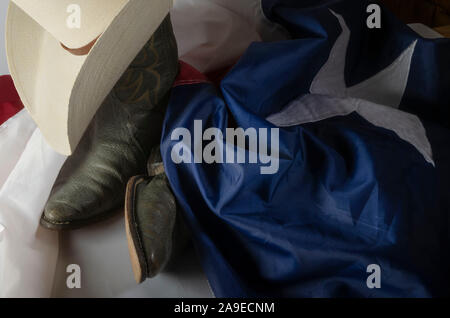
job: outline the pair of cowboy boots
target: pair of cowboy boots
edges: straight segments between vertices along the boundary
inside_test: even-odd
[[[143,174],[152,149],[159,145],[165,111],[167,106],[172,85],[178,73],[178,56],[177,47],[169,15],[144,47],[109,94],[93,119],[74,154],[67,159],[55,183],[41,218],[41,225],[51,230],[67,230],[79,228],[107,218],[123,207],[127,184],[130,179],[132,195],[127,195],[126,224],[132,262],[138,282],[155,275],[164,268],[173,252],[173,235],[178,216],[176,210],[176,202],[164,173],[147,177],[131,178]]]

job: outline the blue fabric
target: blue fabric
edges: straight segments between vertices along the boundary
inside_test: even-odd
[[[181,86],[174,88],[165,120],[161,149],[168,178],[194,236],[194,240],[213,291],[219,297],[423,297],[448,295],[450,283],[450,236],[449,232],[450,192],[450,103],[449,40],[423,40],[388,13],[383,14],[383,30],[368,30],[361,22],[370,1],[312,1],[266,0],[262,4],[268,18],[286,28],[292,35],[292,40],[273,43],[254,43],[218,87],[208,83]],[[358,84],[388,66],[417,38],[418,43],[414,54],[408,83],[400,108],[421,117],[433,152],[434,166],[425,160],[419,151],[392,131],[375,126],[356,113],[286,128],[280,128],[280,166],[277,174],[261,175],[259,164],[174,164],[170,153],[177,142],[170,139],[175,128],[183,127],[194,133],[194,120],[203,120],[203,128],[216,127],[224,131],[227,127],[258,128],[275,128],[264,118],[283,109],[290,101],[308,93],[313,79],[328,58],[330,51],[340,32],[339,24],[330,12],[330,8],[344,17],[352,33],[348,54],[345,74],[348,85]],[[371,263],[381,266],[381,289],[369,289],[366,284],[367,268]]]

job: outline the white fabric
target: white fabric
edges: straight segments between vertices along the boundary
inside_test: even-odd
[[[418,117],[409,113],[401,111],[392,107],[378,104],[366,100],[355,98],[341,98],[328,95],[308,94],[291,102],[280,112],[269,116],[266,120],[279,127],[287,127],[316,122],[338,116],[345,116],[355,112],[374,125],[380,127],[390,130],[396,133],[400,138],[414,146],[423,156],[426,161],[434,166],[432,150],[431,145],[427,137],[425,128]]]
[[[0,158],[0,189],[4,184],[8,177],[20,158],[26,146],[29,139],[36,128],[36,126],[26,111],[22,110],[13,118],[12,118],[0,126],[0,147],[1,151]]]
[[[87,296],[97,297],[128,296],[146,297],[165,296],[203,297],[212,295],[207,283],[195,261],[182,260],[180,274],[175,275],[165,274],[138,287],[133,282],[128,257],[123,222],[120,216],[112,220],[78,231],[60,234],[61,248],[58,258],[58,234],[39,228],[39,220],[52,186],[65,158],[57,154],[47,144],[26,111],[22,111],[0,127],[0,297],[39,297],[60,296],[76,297]],[[285,39],[287,34],[280,28],[268,22],[262,15],[260,0],[175,0],[172,17],[181,59],[206,72],[225,67],[235,62],[253,41]],[[68,290],[65,284],[66,273],[64,268],[71,263],[80,264],[86,277],[80,290]]]
[[[29,132],[34,126],[27,112],[23,111],[8,121],[6,126],[2,126],[3,130],[0,139],[1,158],[2,163],[12,166],[17,156],[18,151],[23,147],[24,150],[0,190],[0,222],[2,229],[0,240],[0,297],[37,297],[49,295],[52,288],[54,270],[58,253],[58,239],[56,233],[45,230],[38,226],[41,212],[44,206],[58,172],[63,163],[65,158],[52,150],[43,139],[39,130],[34,128],[30,138]],[[24,134],[17,136],[15,128],[23,128]],[[17,148],[13,149],[11,141],[16,141]],[[5,171],[2,164],[2,171],[5,176]],[[5,137],[10,133],[12,138]],[[4,149],[11,152],[3,152]]]
[[[344,73],[346,62],[348,45],[349,45],[351,33],[343,17],[330,10],[331,13],[337,18],[342,29],[341,34],[336,41],[332,49],[328,60],[316,76],[310,88],[311,93],[316,94],[329,95],[341,97],[352,97],[367,100],[382,105],[398,108],[402,99],[407,83],[409,75],[411,63],[417,41],[414,41],[391,65],[372,77],[358,84],[351,87],[346,86]]]
[[[6,57],[5,42],[5,32],[4,27],[6,19],[7,9],[9,2],[4,0],[0,2],[0,75],[5,74],[9,74],[8,69]]]
[[[289,36],[282,28],[269,22],[263,14],[260,0],[175,0],[172,12],[172,20],[176,37],[178,42],[180,59],[190,64],[202,72],[207,72],[223,68],[235,63],[253,41],[272,41],[285,39]]]
[[[443,38],[443,35],[423,24],[417,23],[412,23],[414,24],[409,24],[409,27],[419,35],[424,38],[430,39],[434,39]]]

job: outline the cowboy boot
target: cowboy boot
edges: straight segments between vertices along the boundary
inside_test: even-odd
[[[148,166],[148,176],[137,176],[130,179],[127,186],[125,201],[125,221],[128,244],[132,266],[135,278],[139,284],[147,278],[152,278],[165,269],[167,265],[189,242],[189,235],[181,216],[177,211],[177,206],[175,198],[171,191],[168,180],[164,172],[164,168],[158,147],[152,152]]]
[[[169,15],[163,22],[123,75],[99,109],[73,155],[67,159],[55,183],[41,219],[41,225],[53,230],[74,229],[108,217],[122,206],[127,182],[130,177],[143,173],[152,147],[159,144],[165,110],[167,106],[170,91],[178,71],[178,53]]]

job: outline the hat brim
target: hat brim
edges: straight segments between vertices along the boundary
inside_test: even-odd
[[[172,2],[165,0],[130,0],[101,35],[88,54],[84,56],[73,55],[63,48],[58,40],[45,30],[26,13],[11,1],[9,6],[6,27],[6,46],[9,69],[22,102],[31,115],[49,144],[58,152],[65,155],[72,154],[97,110],[120,77],[169,12]]]

